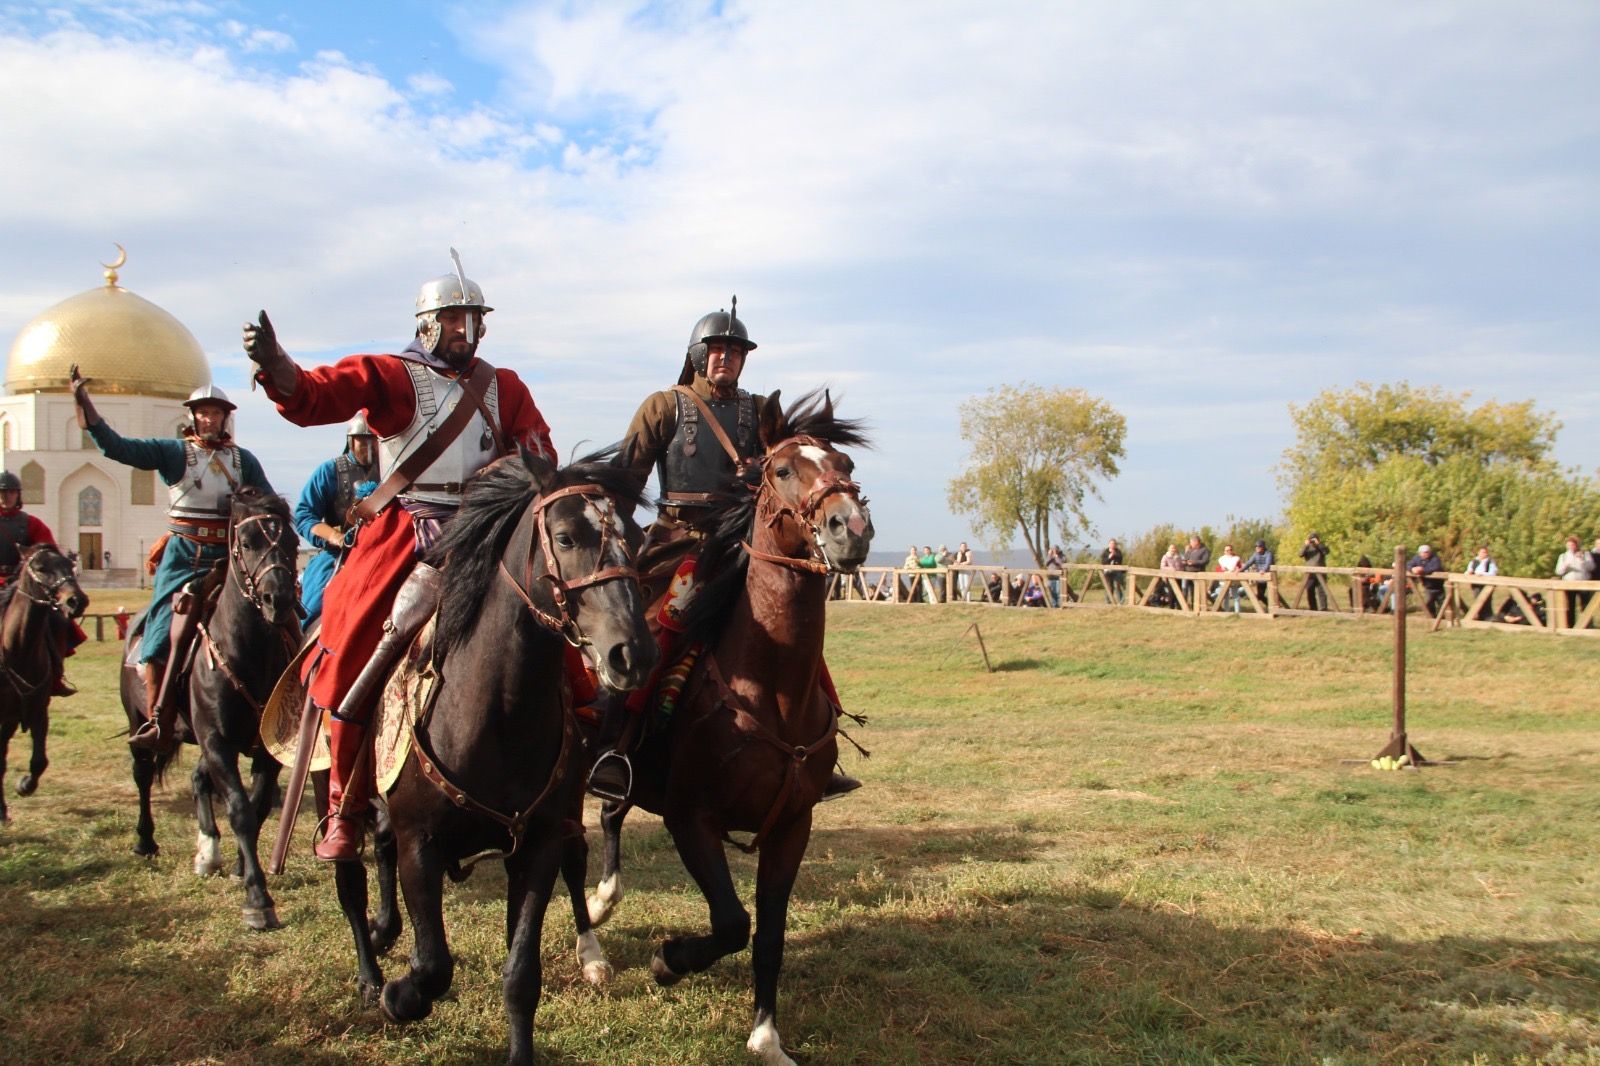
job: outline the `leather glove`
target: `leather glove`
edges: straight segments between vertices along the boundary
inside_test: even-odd
[[[78,364],[74,363],[69,368],[69,384],[72,390],[77,410],[77,421],[80,428],[85,429],[100,422],[100,418],[88,394],[87,385],[90,379],[84,378],[80,373]]]
[[[260,310],[258,323],[246,323],[243,328],[243,348],[248,357],[260,367],[259,379],[272,386],[273,390],[285,396],[290,395],[294,390],[297,380],[296,368],[288,354],[278,342],[274,328],[265,310]]]

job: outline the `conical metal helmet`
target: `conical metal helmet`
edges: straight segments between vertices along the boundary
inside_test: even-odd
[[[0,491],[12,491],[21,492],[22,488],[22,484],[18,475],[9,471],[0,472]]]
[[[749,339],[747,328],[737,317],[737,295],[731,299],[731,311],[720,310],[703,315],[693,327],[686,353],[687,360],[697,374],[703,375],[707,373],[709,343],[719,341],[747,352],[755,349],[757,345]]]
[[[347,428],[347,437],[362,436],[375,436],[363,412],[359,412],[350,419]]]
[[[210,384],[194,389],[183,404],[192,410],[198,405],[207,403],[220,405],[230,412],[236,410],[236,406],[219,387]]]

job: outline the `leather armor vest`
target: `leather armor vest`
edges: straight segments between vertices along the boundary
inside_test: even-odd
[[[214,450],[204,449],[185,439],[185,470],[179,481],[169,486],[168,517],[181,520],[211,522],[228,516],[235,486],[243,484],[242,456],[237,445]],[[218,463],[226,468],[226,474],[217,468]]]
[[[707,506],[710,500],[673,499],[674,494],[709,494],[725,491],[729,480],[735,473],[735,466],[711,428],[702,425],[703,417],[697,405],[683,393],[674,393],[677,404],[677,428],[658,466],[658,478],[662,493],[661,505],[682,507]],[[710,400],[707,405],[738,451],[740,458],[749,458],[758,451],[756,398],[749,392],[738,390],[734,399],[727,401]]]
[[[452,443],[400,495],[404,498],[459,507],[463,485],[469,478],[498,457],[494,437],[481,412],[475,411]],[[400,433],[380,439],[378,448],[381,470],[396,471],[409,455],[418,450],[463,398],[463,390],[453,379],[406,358],[402,362],[411,378],[415,399],[413,419]],[[484,406],[503,424],[498,405],[498,377],[492,377],[484,396]]]
[[[347,451],[335,459],[336,490],[331,513],[322,515],[322,519],[329,524],[343,527],[350,509],[356,502],[356,489],[360,482],[377,480],[377,466],[365,467],[358,464]]]
[[[13,573],[21,560],[19,548],[24,547],[32,543],[29,538],[27,514],[19,510],[11,515],[0,515],[0,569],[7,573]]]

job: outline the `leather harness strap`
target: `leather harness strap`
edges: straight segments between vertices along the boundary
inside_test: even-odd
[[[483,398],[495,374],[494,367],[479,359],[468,374],[457,379],[462,387],[464,395],[434,432],[387,476],[376,490],[355,504],[346,517],[347,525],[365,525],[373,520],[429,467],[460,434],[474,412],[483,412]],[[499,430],[485,413],[497,445],[504,452]]]
[[[672,391],[685,395],[697,406],[705,422],[709,425],[717,439],[737,469],[746,458],[739,454],[730,437],[713,414],[708,406],[692,388],[682,385],[676,385]]]
[[[702,655],[702,674],[717,690],[718,696],[702,719],[723,706],[732,712],[735,726],[740,732],[767,743],[788,757],[783,782],[760,828],[748,843],[740,843],[723,832],[723,839],[748,854],[756,852],[777,823],[795,790],[799,769],[810,757],[830,743],[838,732],[838,716],[829,709],[827,726],[820,737],[808,745],[795,745],[783,739],[758,717],[747,710],[722,675],[714,656],[709,649]],[[743,749],[739,746],[729,753],[725,761],[737,757]],[[814,805],[818,798],[813,796],[810,805]]]

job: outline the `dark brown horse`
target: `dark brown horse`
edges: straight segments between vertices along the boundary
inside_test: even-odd
[[[751,921],[734,888],[724,848],[732,831],[755,834],[742,849],[759,850],[753,956],[754,1020],[746,1048],[767,1063],[789,1064],[776,1027],[777,991],[790,893],[808,843],[813,814],[836,760],[836,714],[819,689],[829,571],[855,571],[867,558],[873,531],[869,513],[851,476],[854,462],[837,447],[866,444],[860,424],[836,418],[827,395],[804,397],[786,417],[775,394],[763,404],[758,428],[765,451],[758,491],[728,505],[719,530],[707,540],[695,573],[710,576],[691,598],[682,647],[702,647],[663,740],[638,751],[632,802],[661,815],[687,870],[708,900],[711,932],[662,942],[650,966],[657,983],[669,985],[748,945]],[[605,866],[599,893],[589,904],[597,925],[620,896],[619,837],[624,810],[608,806],[603,815]]]
[[[446,577],[430,658],[439,679],[412,736],[412,748],[386,801],[398,849],[399,877],[415,940],[409,973],[384,985],[381,1000],[385,1013],[399,1022],[424,1018],[451,985],[454,965],[444,934],[442,886],[446,873],[459,880],[481,858],[500,858],[508,872],[507,947],[504,987],[512,1064],[532,1062],[532,1026],[541,991],[540,936],[566,833],[582,830],[567,819],[583,783],[570,688],[564,672],[564,645],[579,646],[605,684],[624,691],[644,683],[656,659],[629,546],[639,537],[631,518],[642,487],[620,463],[588,460],[557,470],[533,456],[498,463],[475,480],[435,552]]]
[[[0,823],[10,819],[4,798],[3,781],[10,742],[18,727],[31,734],[32,750],[28,773],[20,779],[15,789],[19,796],[31,796],[48,764],[46,745],[49,727],[48,706],[57,668],[59,653],[57,627],[61,625],[62,593],[66,591],[66,609],[73,618],[81,616],[89,601],[78,585],[73,564],[51,545],[37,545],[20,549],[21,557],[14,577],[0,592]]]
[[[245,890],[244,922],[253,929],[271,929],[279,924],[258,855],[259,831],[271,808],[281,765],[259,744],[260,710],[300,641],[296,565],[298,542],[287,503],[280,497],[246,486],[233,497],[228,534],[228,554],[205,579],[193,610],[204,611],[213,591],[216,602],[193,644],[187,684],[180,689],[179,738],[199,746],[200,756],[190,779],[199,826],[194,868],[199,877],[220,871],[223,863],[212,800],[220,791],[238,848],[236,869]],[[131,748],[140,809],[134,853],[147,856],[158,854],[150,798],[152,784],[166,771],[179,749],[161,751]],[[139,630],[133,630],[124,660],[121,693],[131,730],[145,720],[145,688],[134,666]],[[251,756],[251,785],[246,790],[238,767],[241,754]]]

